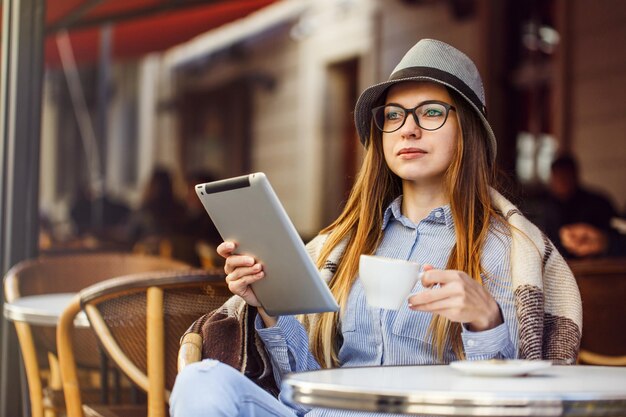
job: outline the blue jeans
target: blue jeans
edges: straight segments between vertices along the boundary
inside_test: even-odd
[[[233,368],[218,361],[209,359],[188,365],[178,376],[170,399],[170,416],[175,417],[292,417],[296,415],[295,411],[285,405]]]

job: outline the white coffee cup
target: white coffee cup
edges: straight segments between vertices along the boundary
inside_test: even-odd
[[[369,255],[360,255],[359,271],[360,279],[364,288],[367,302],[370,306],[380,308],[395,310],[399,309],[403,303],[408,303],[407,299],[418,279],[418,275],[420,271],[420,264],[402,260]]]

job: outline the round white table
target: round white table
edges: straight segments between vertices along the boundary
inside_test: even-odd
[[[41,294],[21,297],[10,303],[4,303],[4,316],[9,320],[17,322],[24,322],[32,325],[39,326],[56,327],[60,317],[65,309],[71,302],[78,293],[55,293],[51,294]],[[108,372],[109,366],[107,357],[98,345],[98,354],[100,357],[100,371],[101,401],[103,404],[108,403],[109,393],[109,385]],[[75,328],[80,329],[90,328],[90,324],[84,311],[80,311],[76,316],[74,322]],[[119,382],[115,383],[115,398],[119,397]],[[116,379],[120,377],[117,374],[118,370],[113,370]]]
[[[445,365],[437,366],[409,366],[346,368],[289,374],[281,385],[288,398],[295,402],[309,406],[387,413],[453,416],[626,416],[626,368],[581,366],[554,366],[525,376],[515,377],[490,377],[466,375]]]
[[[27,296],[19,298],[12,302],[4,304],[4,315],[8,320],[24,322],[34,325],[47,326],[56,326],[63,311],[70,303],[76,293],[56,293],[54,294],[46,294]],[[85,328],[90,326],[86,315],[81,311],[76,317],[74,324],[76,327]]]

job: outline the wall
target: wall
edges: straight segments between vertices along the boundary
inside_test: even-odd
[[[309,1],[309,11],[293,20],[288,20],[260,34],[241,40],[242,55],[229,60],[220,59],[219,53],[207,59],[208,64],[199,80],[192,81],[200,88],[221,85],[246,74],[257,74],[275,81],[272,87],[260,85],[253,87],[252,111],[250,116],[252,141],[251,148],[251,170],[265,172],[299,232],[304,236],[314,235],[320,230],[323,193],[322,178],[324,167],[323,130],[324,90],[328,66],[349,58],[362,57],[366,65],[375,33],[372,26],[372,8],[369,0],[338,2],[334,0]],[[363,74],[368,84],[374,81],[370,74]]]
[[[297,51],[297,43],[290,38],[288,27],[284,27],[272,37],[265,38],[252,49],[248,69],[273,79],[274,85],[270,88],[255,87],[252,104],[253,110],[251,117],[253,124],[251,131],[252,140],[251,159],[252,170],[266,172],[287,212],[294,218],[300,208],[298,204],[298,172],[301,165],[301,156],[298,151],[297,139],[300,131],[298,126]]]
[[[346,2],[339,2],[332,0],[320,0],[300,21],[301,27],[308,28],[301,36],[299,44],[298,86],[298,110],[299,130],[296,138],[297,154],[299,165],[299,187],[297,196],[299,204],[299,209],[296,214],[296,224],[302,234],[313,235],[323,227],[323,201],[325,194],[323,187],[323,178],[326,167],[324,143],[325,127],[324,111],[326,104],[325,88],[328,82],[330,65],[356,58],[359,62],[359,86],[365,87],[376,81],[375,74],[377,51],[373,48],[376,40],[375,13],[376,2],[365,0]]]
[[[236,56],[231,58],[217,55],[214,59],[209,58],[207,66],[198,73],[180,72],[178,88],[197,91],[210,90],[243,77],[259,79],[250,83],[252,90],[252,109],[247,118],[251,124],[252,143],[250,148],[251,172],[264,172],[270,179],[275,190],[288,213],[293,217],[299,211],[298,200],[299,185],[298,180],[299,161],[297,143],[298,131],[298,61],[297,44],[289,36],[290,25],[285,24],[252,39],[245,40]]]
[[[571,28],[569,32],[569,48],[571,68],[570,77],[572,149],[580,161],[583,182],[608,192],[620,210],[626,211],[626,54],[623,49],[626,44],[626,3],[620,0],[603,0],[601,6],[582,0],[570,1]]]
[[[451,44],[468,55],[476,64],[482,75],[486,74],[486,51],[482,39],[483,27],[481,23],[481,18],[485,1],[477,1],[474,14],[465,19],[460,20],[455,18],[449,2],[423,2],[425,4],[411,5],[399,0],[382,0],[380,7],[380,43],[382,47],[380,59],[381,80],[386,79],[407,50],[421,38],[432,38]]]

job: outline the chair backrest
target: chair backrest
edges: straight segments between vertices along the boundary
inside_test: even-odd
[[[110,278],[123,275],[144,272],[163,270],[183,270],[192,268],[188,264],[175,260],[162,257],[128,253],[86,253],[82,254],[61,255],[38,258],[21,262],[10,269],[5,276],[4,285],[6,301],[11,302],[21,297],[31,295],[77,292],[91,285]],[[78,363],[90,366],[97,366],[96,347],[95,339],[87,332],[81,332],[78,336],[82,342],[77,344],[76,359]],[[55,328],[37,327],[37,331],[33,332],[37,344],[41,346],[41,351],[56,352],[56,332]]]
[[[583,329],[579,362],[598,365],[617,365],[626,366],[626,309],[626,258],[602,258],[599,259],[571,260],[569,264],[576,278],[581,294],[583,306]]]
[[[5,276],[5,294],[7,302],[11,302],[17,298],[28,295],[52,293],[77,292],[88,286],[103,280],[122,275],[159,270],[186,269],[191,268],[188,264],[172,259],[156,256],[127,253],[88,253],[84,254],[60,255],[27,260],[19,263],[9,270]]]
[[[81,291],[80,302],[100,342],[108,354],[122,371],[138,386],[148,392],[148,403],[149,417],[165,415],[166,404],[177,374],[177,361],[180,338],[191,324],[205,313],[219,307],[232,295],[225,284],[223,271],[188,270],[138,274],[120,277],[104,281]],[[69,396],[66,390],[66,401],[70,412]],[[63,376],[64,384],[68,381]]]
[[[5,300],[10,303],[21,297],[31,295],[76,292],[90,285],[103,280],[124,274],[158,270],[189,269],[190,265],[174,260],[160,257],[121,253],[75,253],[66,255],[44,256],[35,259],[22,261],[11,268],[4,277]],[[40,377],[40,364],[48,362],[47,352],[56,352],[57,348],[55,329],[51,327],[36,327],[24,322],[16,322],[15,325],[25,366],[33,416],[42,416],[44,412],[43,389]],[[75,355],[76,361],[84,366],[93,367],[98,366],[97,343],[95,337],[89,330],[83,330],[75,333],[75,344],[78,348]]]

